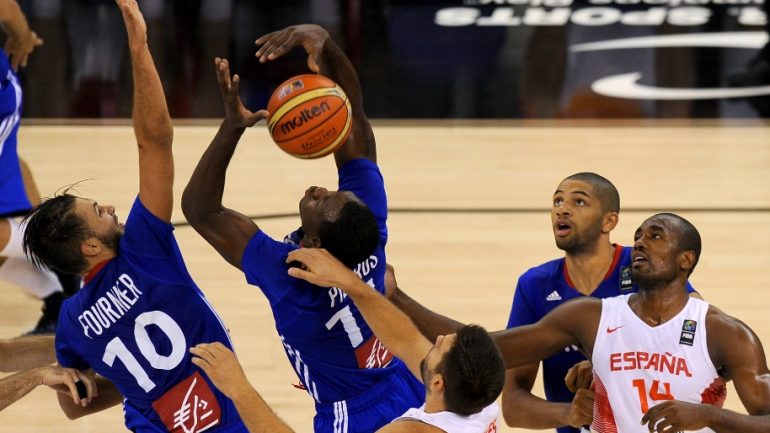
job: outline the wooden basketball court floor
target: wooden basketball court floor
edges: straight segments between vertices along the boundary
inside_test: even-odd
[[[749,324],[766,344],[770,344],[770,138],[766,123],[645,122],[639,123],[548,123],[520,124],[375,123],[380,164],[386,180],[390,206],[388,258],[395,266],[400,286],[433,309],[463,321],[479,323],[492,331],[505,326],[518,275],[531,267],[561,255],[553,241],[548,211],[553,190],[562,178],[578,171],[595,171],[611,179],[620,190],[622,207],[620,222],[612,237],[615,242],[630,245],[635,228],[656,211],[677,211],[697,225],[703,237],[703,255],[691,281],[706,299]],[[311,432],[312,400],[291,385],[297,381],[277,337],[270,311],[258,288],[247,285],[241,273],[227,265],[190,227],[181,226],[175,231],[190,272],[228,325],[248,377],[280,416],[299,432]],[[51,126],[25,124],[20,130],[20,154],[30,163],[43,196],[76,181],[89,179],[78,187],[80,194],[114,206],[123,221],[137,191],[136,149],[132,130],[127,125]],[[256,220],[273,237],[280,237],[298,226],[297,202],[308,185],[336,186],[336,172],[331,158],[314,161],[295,160],[279,151],[270,141],[263,126],[247,131],[230,167],[224,204],[251,216],[290,215]],[[60,412],[53,392],[43,386],[0,414],[0,432],[31,433],[108,433],[125,431],[119,407],[78,421],[68,421]],[[202,151],[216,132],[217,122],[175,127],[176,182],[174,222],[184,222],[179,206],[180,195]],[[0,338],[14,337],[31,327],[37,318],[39,305],[16,288],[0,285]],[[731,388],[726,407],[742,411],[738,397]],[[528,431],[507,428],[501,420],[500,431]],[[538,380],[536,393],[543,394]]]

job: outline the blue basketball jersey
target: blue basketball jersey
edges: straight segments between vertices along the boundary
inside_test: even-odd
[[[244,252],[242,266],[248,282],[261,288],[271,305],[277,329],[287,355],[303,386],[314,399],[319,413],[332,406],[338,411],[339,402],[365,396],[391,375],[401,375],[410,386],[405,389],[377,390],[378,397],[382,402],[394,397],[393,393],[401,393],[398,404],[392,405],[389,422],[414,405],[419,406],[424,398],[424,387],[380,342],[372,332],[355,305],[345,293],[335,288],[323,288],[289,276],[285,260],[289,252],[297,248],[300,236],[296,231],[287,237],[285,242],[276,241],[260,230],[250,241]],[[339,169],[339,190],[353,191],[368,206],[375,216],[380,230],[380,243],[369,258],[357,265],[354,271],[367,283],[382,293],[384,289],[387,202],[382,175],[375,163],[367,159],[355,159]],[[361,431],[374,431],[380,426],[369,426]]]
[[[232,402],[216,389],[201,370],[192,363],[188,349],[199,343],[221,342],[232,349],[226,328],[189,275],[174,237],[172,225],[159,219],[147,210],[137,198],[126,221],[125,232],[119,242],[117,256],[91,270],[81,290],[62,304],[56,338],[57,359],[62,366],[84,370],[91,368],[114,383],[125,398],[126,425],[133,431],[188,433],[207,431],[246,431]]]
[[[6,216],[23,214],[30,210],[32,206],[27,197],[20,169],[17,153],[17,135],[22,108],[22,92],[16,75],[10,66],[9,60],[4,51],[0,50],[0,216]]]
[[[552,310],[568,300],[584,296],[574,288],[567,271],[564,257],[530,269],[519,278],[513,300],[512,307],[507,327],[510,328],[537,322]],[[564,380],[569,369],[577,363],[586,359],[579,351],[577,347],[567,347],[560,353],[543,361],[543,382],[547,400],[557,402],[571,402],[574,396],[566,387]],[[633,283],[631,275],[631,256],[632,248],[615,245],[615,253],[613,261],[604,279],[590,296],[597,298],[606,298],[635,292],[639,289]],[[579,429],[568,427],[557,428],[558,433],[578,433]],[[688,284],[688,291],[693,293],[694,289]]]

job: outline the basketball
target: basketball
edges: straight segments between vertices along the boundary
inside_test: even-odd
[[[268,121],[268,129],[275,143],[283,150],[293,156],[305,159],[320,158],[333,152],[348,139],[351,128],[351,105],[342,88],[333,81],[320,75],[306,74],[293,77],[278,86],[271,96],[267,108],[270,114]]]

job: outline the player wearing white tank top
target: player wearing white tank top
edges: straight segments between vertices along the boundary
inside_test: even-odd
[[[508,368],[531,363],[553,355],[569,345],[577,345],[593,362],[597,388],[592,429],[599,433],[620,432],[624,433],[698,431],[713,431],[719,433],[764,433],[770,431],[770,376],[761,342],[747,325],[704,302],[688,297],[685,283],[700,258],[701,236],[691,223],[677,215],[665,213],[651,216],[636,230],[632,258],[632,276],[639,289],[637,294],[605,302],[590,298],[578,299],[560,306],[535,324],[500,331],[494,335]],[[721,408],[724,392],[720,382],[731,379],[748,415],[741,414]]]

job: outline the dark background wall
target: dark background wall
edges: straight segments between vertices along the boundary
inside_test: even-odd
[[[770,56],[760,50],[767,41],[766,5],[760,0],[411,0],[269,0],[138,0],[148,21],[150,44],[165,86],[172,115],[177,118],[209,118],[223,115],[212,64],[214,56],[227,57],[243,79],[242,96],[250,108],[264,108],[274,85],[296,72],[304,61],[300,52],[273,68],[260,67],[254,58],[254,40],[262,34],[295,23],[311,22],[324,25],[352,59],[360,74],[367,112],[373,118],[683,118],[770,117]],[[112,0],[20,0],[32,26],[45,41],[22,73],[26,117],[55,118],[130,117],[130,69],[121,17]]]

